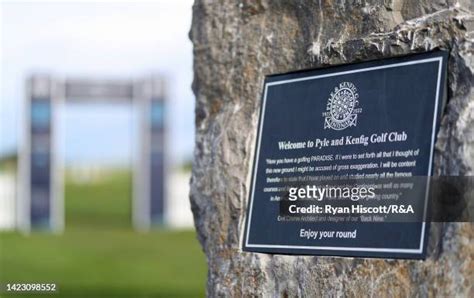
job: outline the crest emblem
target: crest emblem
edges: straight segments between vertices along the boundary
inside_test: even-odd
[[[359,95],[356,86],[350,82],[341,82],[330,95],[327,105],[326,112],[322,113],[325,118],[324,125],[324,129],[342,130],[348,127],[357,125],[357,115],[362,112],[362,108],[358,108],[359,100],[358,102]]]

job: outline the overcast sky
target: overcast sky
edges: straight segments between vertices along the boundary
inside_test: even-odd
[[[194,99],[190,88],[192,80],[192,46],[188,36],[191,20],[192,0],[148,2],[84,2],[74,3],[42,2],[28,3],[2,2],[1,21],[1,85],[0,120],[0,155],[17,149],[21,126],[21,110],[24,93],[25,77],[34,72],[46,72],[59,77],[138,78],[157,72],[166,75],[170,82],[169,131],[169,144],[174,160],[181,161],[191,156],[194,138]],[[62,112],[61,123],[63,128],[61,138],[67,163],[101,162],[122,163],[130,159],[131,153],[133,122],[130,107],[126,105],[82,104],[68,104]]]

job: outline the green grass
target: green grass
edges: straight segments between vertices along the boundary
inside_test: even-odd
[[[42,233],[26,236],[16,233],[0,233],[0,283],[13,282],[53,282],[58,284],[59,293],[51,297],[204,297],[205,289],[206,269],[205,258],[197,241],[194,231],[180,231],[158,230],[144,234],[136,233],[131,229],[130,218],[130,174],[121,171],[98,183],[90,185],[66,184],[66,231],[61,236]]]
[[[132,177],[130,171],[118,171],[118,170],[106,175],[105,179],[94,183],[86,184],[78,184],[72,183],[71,179],[66,179],[67,182],[65,190],[65,198],[66,218],[68,226],[77,226],[83,228],[94,228],[98,227],[102,229],[130,228],[131,224],[130,220],[131,216],[131,200],[132,192],[131,181]]]

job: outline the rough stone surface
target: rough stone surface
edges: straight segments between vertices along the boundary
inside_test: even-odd
[[[425,261],[366,259],[327,257],[289,256],[248,253],[241,252],[240,239],[246,209],[260,98],[265,75],[301,69],[395,56],[441,48],[449,51],[448,100],[436,146],[435,170],[438,175],[474,175],[474,169],[474,20],[472,0],[400,0],[238,1],[226,1],[196,0],[193,10],[193,22],[190,36],[194,44],[194,76],[193,88],[196,98],[196,142],[191,189],[191,201],[199,240],[207,257],[209,268],[207,289],[209,296],[361,296],[474,296],[474,240],[473,224],[463,223],[439,225],[433,229],[429,258]]]

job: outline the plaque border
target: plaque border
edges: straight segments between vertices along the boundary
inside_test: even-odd
[[[323,74],[282,80],[274,79],[277,76],[282,76],[306,72],[312,70],[304,70],[295,72],[266,76],[264,84],[264,92],[261,103],[257,135],[257,141],[251,178],[250,199],[246,214],[244,233],[241,246],[244,251],[249,248],[286,249],[293,250],[293,252],[279,252],[267,251],[269,252],[255,251],[258,252],[276,254],[295,254],[297,250],[301,250],[314,251],[357,252],[380,253],[382,256],[369,256],[372,257],[383,257],[383,253],[392,253],[423,256],[426,242],[425,235],[427,231],[426,215],[427,211],[430,182],[430,177],[432,173],[433,158],[436,135],[436,127],[438,123],[438,119],[437,115],[440,111],[439,109],[441,93],[444,63],[448,56],[447,51],[435,51],[377,60],[365,61],[356,64],[366,64],[373,62],[382,62],[389,60],[404,58],[411,59],[418,56],[425,56],[430,55],[435,57],[423,58],[401,62],[390,62],[385,64],[361,68],[350,70],[331,72]],[[383,69],[400,67],[425,63],[433,63],[438,62],[438,73],[435,100],[435,105],[433,113],[433,122],[431,136],[430,156],[429,160],[425,196],[423,220],[421,231],[420,243],[418,249],[361,247],[325,246],[289,245],[249,243],[249,239],[254,198],[255,194],[255,187],[257,175],[262,131],[265,118],[265,112],[268,88],[272,86],[304,81],[313,80],[341,75],[373,71]],[[357,65],[355,64],[342,64],[331,67],[327,69]],[[350,257],[357,257],[356,255],[350,256],[344,254],[341,256]],[[324,70],[320,68],[313,70]]]

